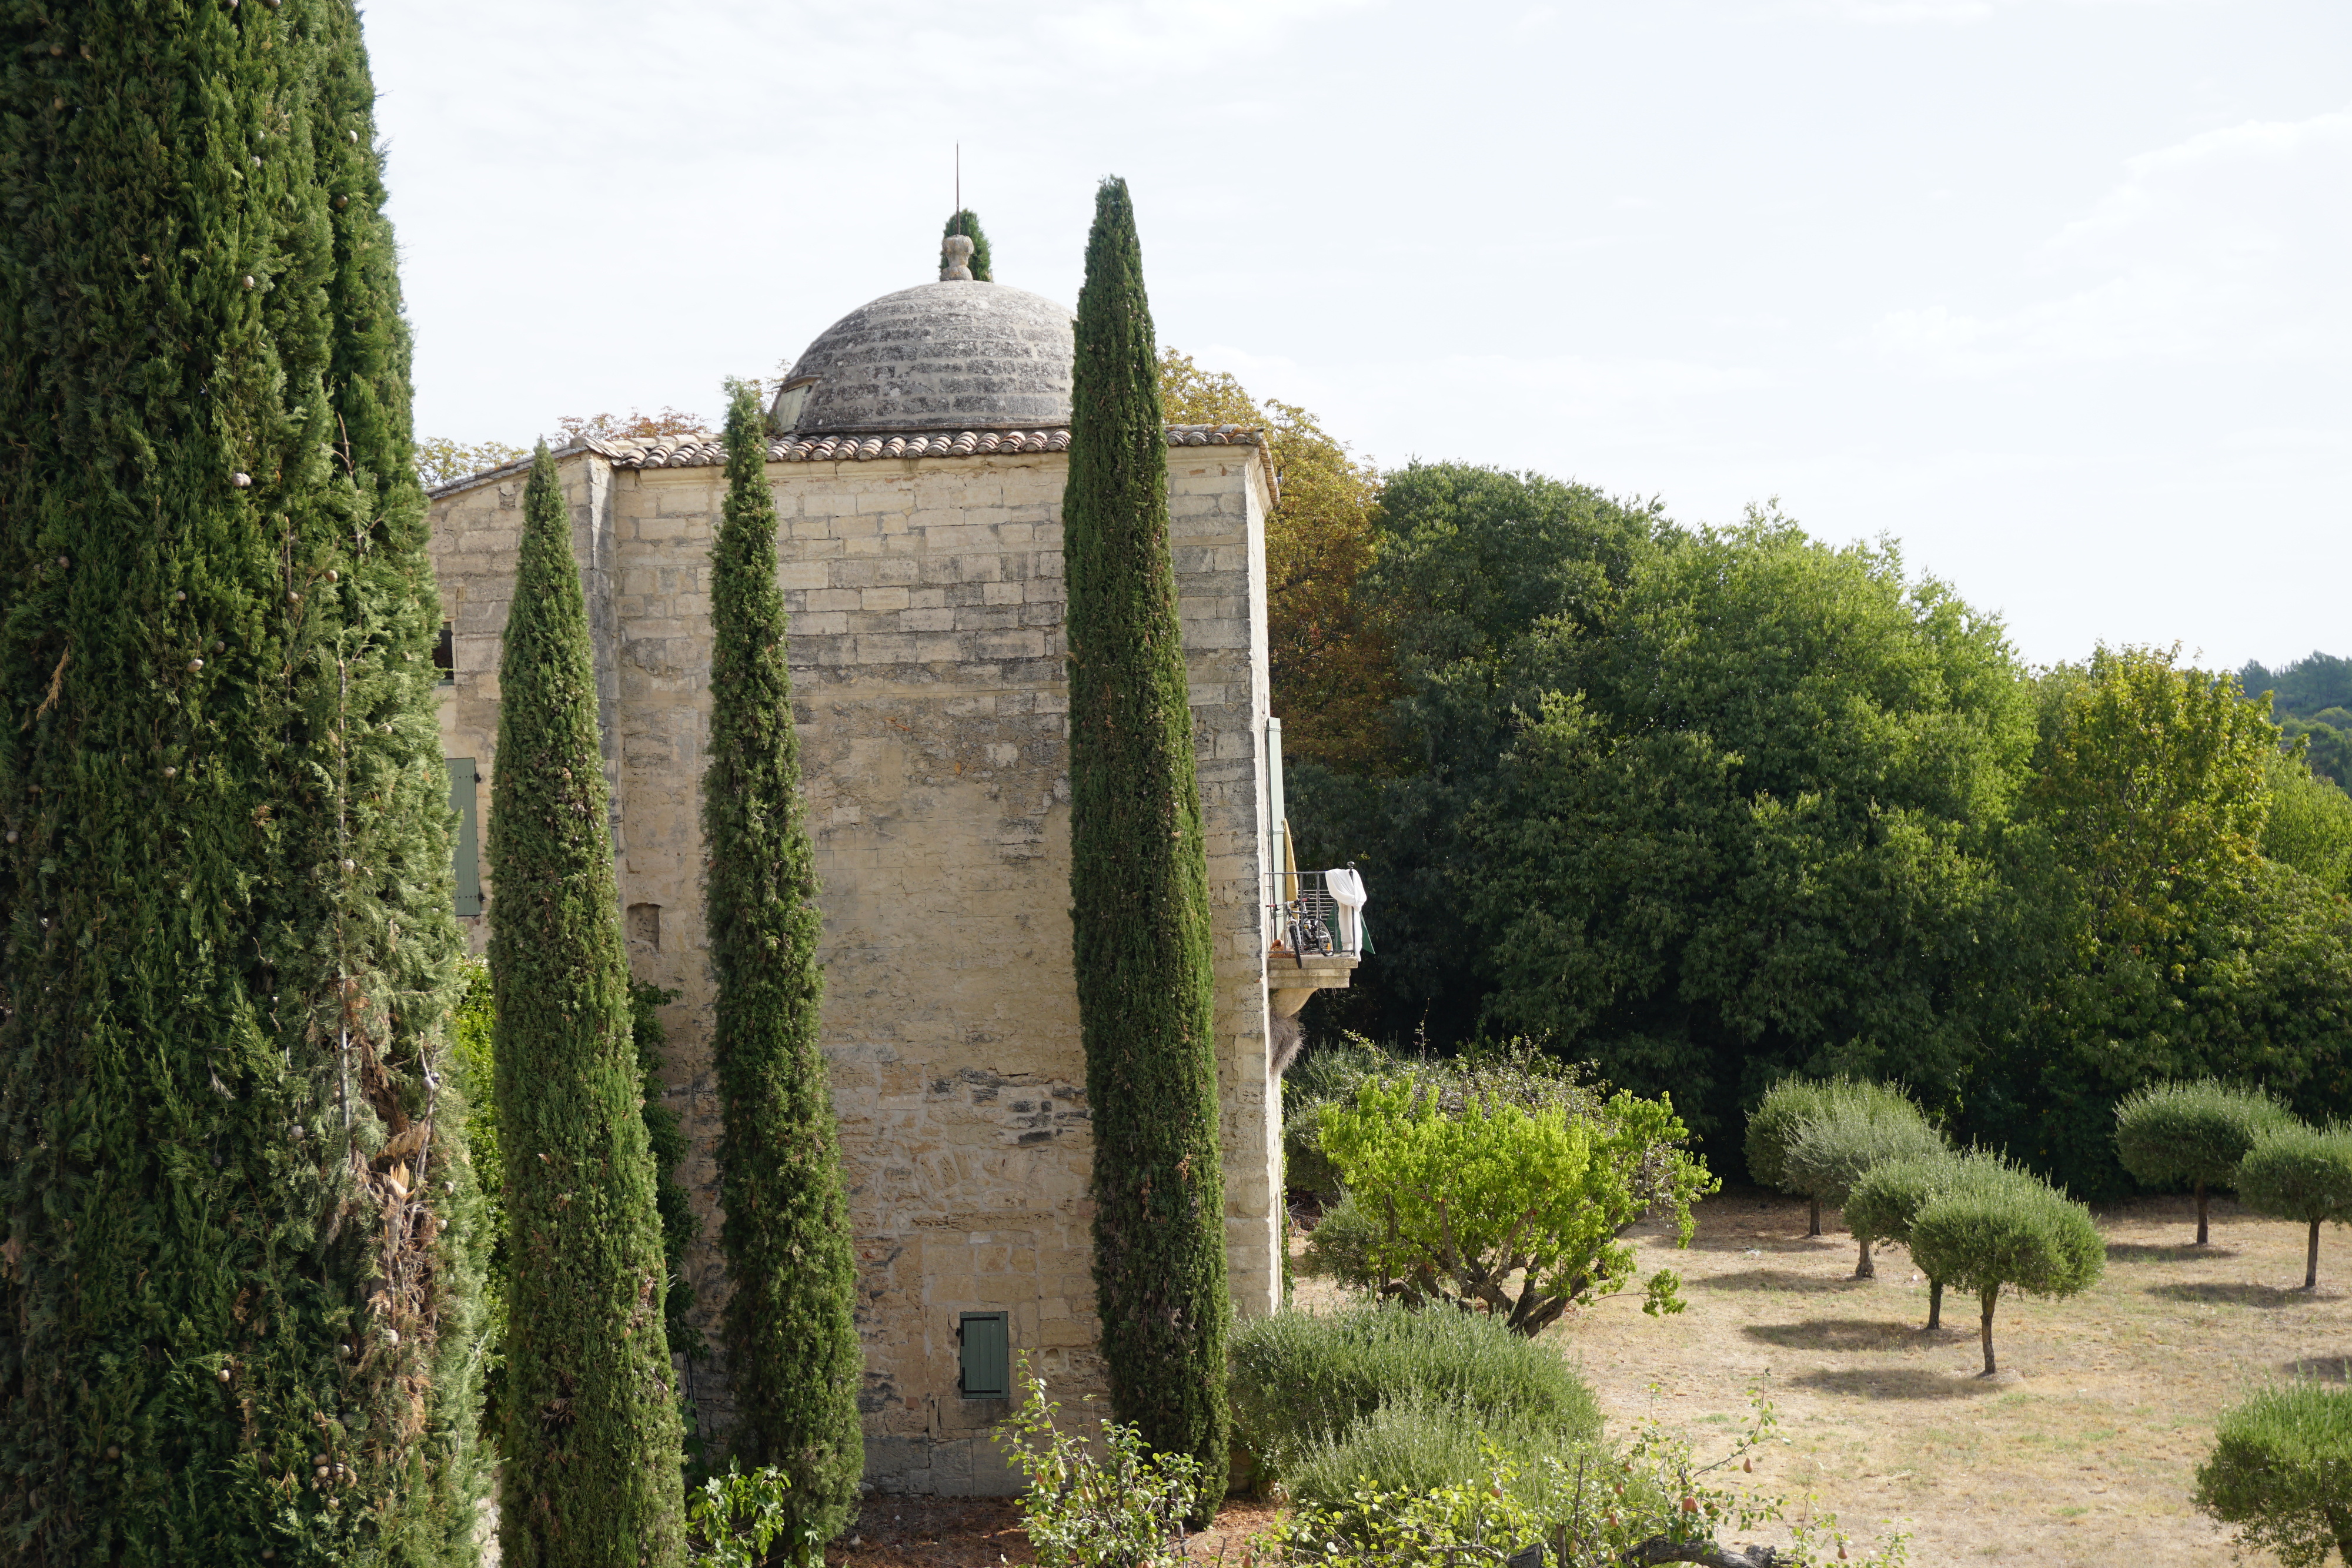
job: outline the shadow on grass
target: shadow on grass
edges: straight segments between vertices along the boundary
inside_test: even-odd
[[[2106,1260],[2112,1263],[2142,1262],[2172,1262],[2236,1258],[2239,1254],[2236,1249],[2209,1245],[2201,1248],[2190,1243],[2170,1245],[2112,1242],[2105,1247]]]
[[[1812,1372],[1789,1379],[1792,1384],[1853,1397],[1913,1400],[1961,1399],[2006,1391],[1998,1380],[1924,1369],[1854,1369]]]
[[[2352,1382],[2352,1355],[2307,1357],[2282,1364],[2280,1370],[2295,1378],[2325,1382],[2344,1383]]]
[[[1761,1268],[1705,1277],[1688,1281],[1693,1288],[1737,1291],[1782,1291],[1803,1293],[1838,1293],[1873,1288],[1874,1281],[1802,1273],[1782,1269]]]
[[[2147,1293],[2161,1298],[2182,1302],[2243,1305],[2273,1310],[2312,1303],[2315,1299],[2313,1293],[2298,1289],[2287,1289],[2251,1283],[2203,1283],[2187,1282],[2147,1286]]]
[[[1740,1332],[1749,1339],[1785,1348],[1842,1352],[1875,1351],[1914,1347],[1928,1338],[1912,1324],[1874,1320],[1822,1318],[1794,1323],[1745,1325]]]

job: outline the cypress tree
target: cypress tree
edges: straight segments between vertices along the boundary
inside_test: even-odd
[[[439,619],[409,429],[408,363],[357,19],[348,0],[288,0],[278,7],[67,3],[0,11],[0,1186],[8,1207],[0,1274],[0,1541],[21,1565],[467,1562],[479,1463],[471,1440],[470,1335],[481,1239],[445,1035],[457,948],[430,650]]]
[[[1169,529],[1166,454],[1154,340],[1131,202],[1123,180],[1101,184],[1076,322],[1072,436],[1064,504],[1076,976],[1094,1139],[1095,1280],[1114,1412],[1157,1448],[1194,1454],[1205,1467],[1195,1518],[1212,1515],[1226,1482],[1228,1425],[1223,1399],[1229,1311],[1213,1019],[1213,979],[1204,843]]]
[[[712,1051],[724,1124],[718,1160],[724,1249],[733,1285],[723,1317],[737,1425],[730,1442],[749,1466],[774,1465],[791,1479],[784,1538],[795,1563],[822,1563],[822,1546],[848,1522],[865,1460],[858,1407],[863,1356],[854,1322],[856,1269],[825,1059],[818,1047],[823,975],[815,956],[821,925],[793,713],[783,602],[776,581],[776,517],[766,475],[766,438],[756,392],[735,385],[727,421],[728,492],[713,551],[710,761],[703,783],[708,925],[716,984]]]
[[[992,281],[991,256],[989,243],[975,214],[969,209],[961,209],[948,220],[943,229],[942,238],[960,234],[973,241],[973,250],[967,265],[974,281]],[[940,265],[947,265],[944,249]]]
[[[670,1568],[684,1562],[680,1418],[664,1323],[665,1267],[654,1167],[644,1122],[600,751],[588,622],[560,481],[543,442],[526,486],[523,525],[500,667],[500,708],[488,849],[493,882],[488,956],[496,1002],[494,1070],[506,1182],[510,1285],[500,1522],[502,1559],[513,1568]]]

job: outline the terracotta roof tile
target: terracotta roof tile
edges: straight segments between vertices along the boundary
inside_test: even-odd
[[[768,449],[769,461],[808,462],[887,458],[935,458],[1067,451],[1071,434],[1067,427],[1024,431],[992,431],[879,433],[854,432],[771,440]],[[674,437],[586,437],[555,454],[560,457],[583,449],[595,452],[620,468],[639,469],[717,466],[725,463],[724,442],[702,434]],[[1236,425],[1169,425],[1165,431],[1170,446],[1266,445],[1262,429]],[[427,494],[436,497],[476,484],[491,476],[528,468],[527,461],[435,486]]]

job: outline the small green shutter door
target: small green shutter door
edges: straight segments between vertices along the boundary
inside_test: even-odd
[[[472,758],[446,758],[450,789],[450,805],[458,819],[453,844],[456,912],[459,916],[478,916],[483,912],[478,869],[478,841],[476,762]]]
[[[960,1393],[967,1398],[1011,1396],[1007,1313],[1001,1312],[962,1314],[960,1324],[961,1366]]]

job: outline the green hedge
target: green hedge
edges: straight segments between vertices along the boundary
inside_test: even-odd
[[[1554,1348],[1519,1336],[1487,1316],[1452,1311],[1412,1312],[1382,1303],[1327,1314],[1286,1312],[1258,1320],[1234,1334],[1230,1394],[1236,1434],[1271,1475],[1288,1482],[1310,1453],[1325,1456],[1383,1408],[1408,1406],[1444,1412],[1475,1433],[1465,1452],[1475,1461],[1478,1429],[1522,1428],[1554,1444],[1598,1438],[1602,1417],[1591,1390]]]

